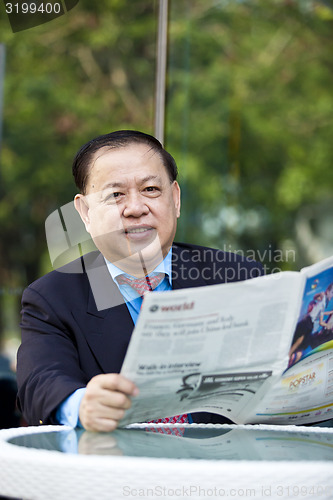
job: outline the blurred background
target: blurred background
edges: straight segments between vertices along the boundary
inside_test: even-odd
[[[333,2],[308,0],[99,0],[82,0],[68,13],[45,24],[13,33],[5,9],[5,1],[0,6],[0,96],[1,107],[0,208],[0,328],[3,351],[14,365],[19,337],[19,314],[22,289],[52,268],[45,237],[45,220],[52,212],[72,200],[76,191],[71,173],[72,158],[81,145],[97,135],[124,128],[138,129],[158,136],[178,162],[183,206],[177,239],[239,252],[263,262],[267,272],[298,269],[333,254],[333,168]]]

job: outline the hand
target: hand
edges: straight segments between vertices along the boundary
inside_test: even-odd
[[[87,385],[85,393],[80,404],[79,413],[80,422],[86,430],[93,431],[112,432],[117,426],[119,421],[124,415],[126,409],[130,408],[131,404],[130,396],[137,396],[138,390],[134,383],[119,374],[102,374],[93,377]]]

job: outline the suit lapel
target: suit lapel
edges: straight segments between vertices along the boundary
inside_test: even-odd
[[[87,308],[85,316],[76,319],[80,323],[84,322],[82,329],[94,357],[104,373],[113,372],[119,372],[129,343],[134,326],[133,321],[122,296],[112,279],[102,255],[94,253],[84,256],[84,263],[86,274],[89,280]],[[193,259],[191,250],[174,245],[173,250],[172,273],[172,285],[173,289],[191,288],[206,285],[201,272],[200,264]]]
[[[84,256],[84,261],[86,273],[89,280],[88,294],[87,313],[84,319],[85,323],[83,329],[86,339],[95,358],[104,373],[119,372],[123,361],[134,326],[133,321],[123,298],[117,286],[112,279],[102,255],[99,253],[96,259],[96,253],[94,258],[90,255]]]
[[[89,314],[95,315],[99,317],[105,317],[108,313],[109,309],[120,305],[125,304],[123,297],[113,280],[108,270],[104,258],[99,252],[97,256],[92,254],[88,254],[83,257],[85,270],[87,276],[89,281],[89,293],[88,306],[87,310]]]

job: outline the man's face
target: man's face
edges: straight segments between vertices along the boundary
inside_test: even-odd
[[[86,195],[76,195],[75,206],[95,244],[104,256],[118,267],[131,274],[139,276],[143,274],[143,261],[148,272],[152,271],[164,258],[172,245],[180,212],[180,190],[177,181],[170,182],[169,176],[158,153],[145,144],[133,144],[117,149],[100,149],[95,155],[89,172]]]

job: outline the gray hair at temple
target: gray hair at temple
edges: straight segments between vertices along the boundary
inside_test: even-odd
[[[131,130],[120,130],[96,137],[81,147],[73,160],[72,171],[76,185],[81,193],[85,194],[90,169],[95,153],[102,148],[106,148],[115,149],[125,147],[129,145],[137,143],[142,144],[147,144],[153,150],[160,155],[162,162],[166,169],[171,182],[175,181],[177,177],[178,171],[176,163],[173,157],[165,150],[160,142],[154,137],[148,134],[139,131]]]

